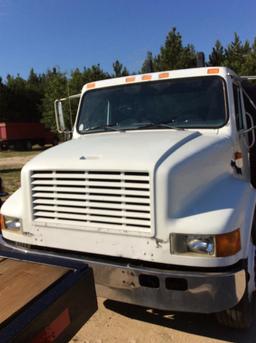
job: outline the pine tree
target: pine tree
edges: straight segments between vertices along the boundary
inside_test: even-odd
[[[54,100],[62,98],[68,95],[67,92],[67,79],[66,74],[62,72],[56,68],[51,69],[53,70],[48,70],[45,77],[45,86],[44,97],[42,103],[42,121],[47,127],[53,129],[51,130],[56,130],[55,118],[54,109]],[[64,111],[66,115],[66,119],[69,119],[68,116],[69,115],[68,108],[65,107]]]
[[[251,45],[250,52],[245,55],[245,59],[241,69],[241,75],[256,75],[256,37]]]
[[[177,32],[175,26],[168,34],[165,41],[165,44],[161,47],[160,52],[156,57],[155,62],[156,70],[160,71],[161,70],[180,69],[185,68],[196,67],[196,54],[193,46],[189,43],[187,46],[183,46],[181,33]]]
[[[209,65],[212,66],[222,66],[225,60],[225,57],[224,48],[219,40],[217,40],[214,46],[210,55],[209,56]]]
[[[126,67],[122,66],[124,65],[120,63],[119,60],[117,60],[112,64],[114,73],[113,75],[112,73],[112,77],[117,77],[128,76],[129,74],[129,73]]]
[[[248,40],[246,40],[243,44],[239,37],[237,33],[234,34],[234,39],[228,46],[225,51],[225,58],[224,65],[225,65],[235,71],[236,73],[241,74],[243,70],[243,66],[247,57],[248,54],[250,54],[250,44]]]
[[[101,69],[100,64],[95,64],[97,65],[93,65],[89,68],[84,68],[83,75],[85,82],[85,83],[100,80],[106,79],[111,77],[108,73],[104,72],[102,68]]]
[[[148,51],[150,52],[147,52],[147,54],[146,58],[143,63],[141,70],[141,73],[147,73],[154,72],[155,70],[154,64],[154,60],[152,52]]]

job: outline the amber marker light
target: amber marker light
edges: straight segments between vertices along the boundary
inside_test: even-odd
[[[135,81],[135,77],[133,76],[129,76],[131,77],[126,77],[125,82],[126,80],[126,83],[134,82]]]
[[[234,159],[237,160],[242,159],[242,153],[238,151],[237,150],[234,154]]]
[[[167,72],[163,72],[165,73],[160,73],[159,75],[159,79],[169,78],[167,77],[169,77],[169,73]]]
[[[218,74],[219,72],[219,68],[209,68],[207,71],[208,74]]]
[[[95,83],[90,83],[88,84],[87,84],[86,88],[89,89],[91,89],[95,88],[96,84],[95,86]]]
[[[5,228],[4,218],[2,214],[0,214],[0,233],[1,231],[1,230]]]
[[[152,79],[152,75],[146,74],[142,76],[142,80],[144,81],[151,80]]]
[[[216,248],[216,257],[225,257],[234,255],[241,250],[240,230],[239,228],[234,231],[224,234],[217,235],[215,236]]]

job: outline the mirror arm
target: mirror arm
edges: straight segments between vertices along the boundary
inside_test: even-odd
[[[252,132],[252,143],[250,144],[248,144],[248,149],[252,148],[254,146],[255,142],[255,132],[256,126],[254,124],[253,118],[251,114],[247,112],[245,112],[245,116],[246,114],[250,120],[251,124],[251,127],[248,129],[242,130],[238,133],[242,135],[243,135],[249,132]]]

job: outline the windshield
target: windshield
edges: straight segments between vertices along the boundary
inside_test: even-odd
[[[79,133],[85,133],[109,129],[113,130],[145,128],[155,128],[157,124],[168,124],[170,128],[217,128],[223,126],[227,119],[225,96],[225,87],[224,80],[216,76],[203,77],[176,79],[161,81],[148,82],[97,89],[86,92],[83,96],[78,119],[77,128]],[[164,129],[168,125],[162,125]]]

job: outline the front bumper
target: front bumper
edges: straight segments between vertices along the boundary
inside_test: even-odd
[[[245,291],[246,285],[246,275],[245,270],[241,270],[234,272],[225,272],[213,273],[207,272],[170,271],[147,268],[137,268],[125,266],[89,264],[93,267],[95,279],[97,286],[97,295],[111,299],[157,309],[177,311],[207,313],[219,312],[233,307],[240,301]]]
[[[187,271],[163,269],[157,268],[153,266],[134,266],[130,262],[111,261],[104,257],[92,256],[86,256],[60,252],[53,252],[29,249],[17,248],[7,243],[1,238],[0,241],[0,257],[2,252],[13,255],[15,253],[21,259],[25,252],[27,260],[29,255],[33,256],[33,261],[37,257],[38,260],[43,257],[53,258],[57,261],[63,258],[86,263],[93,268],[96,285],[97,295],[106,298],[156,309],[176,311],[206,313],[213,313],[222,311],[233,307],[240,301],[244,294],[246,287],[246,272],[244,268],[218,272]]]

